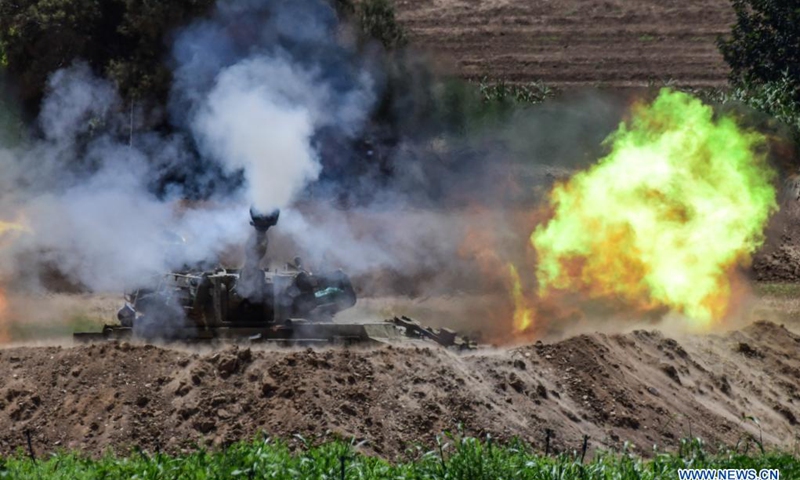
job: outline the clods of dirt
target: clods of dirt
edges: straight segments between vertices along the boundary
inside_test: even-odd
[[[712,444],[736,442],[744,432],[757,433],[758,426],[742,418],[759,418],[765,442],[779,445],[792,437],[800,410],[800,359],[796,354],[800,338],[781,326],[762,321],[732,334],[669,338],[658,332],[638,331],[623,335],[582,335],[558,342],[460,355],[432,346],[297,350],[229,346],[217,351],[193,351],[124,343],[99,344],[70,347],[23,347],[0,350],[0,365],[6,373],[0,381],[0,453],[8,454],[23,446],[25,429],[31,429],[35,450],[41,455],[59,448],[80,449],[97,456],[108,448],[182,451],[200,444],[218,446],[261,433],[298,442],[318,443],[336,438],[358,438],[367,452],[395,459],[416,443],[434,445],[436,435],[447,430],[502,439],[522,438],[543,449],[546,429],[552,430],[551,451],[575,449],[588,434],[594,447],[619,448],[627,441],[648,453],[654,444],[669,448],[691,433]]]

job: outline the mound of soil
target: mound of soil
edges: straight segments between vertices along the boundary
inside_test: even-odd
[[[80,449],[97,456],[107,448],[179,451],[201,444],[220,445],[262,432],[294,442],[318,442],[337,437],[356,438],[368,452],[391,458],[401,457],[412,444],[433,444],[436,433],[463,427],[467,433],[503,439],[518,436],[544,449],[544,429],[553,430],[552,448],[557,451],[579,448],[583,435],[590,435],[592,447],[620,448],[628,440],[647,453],[654,444],[669,447],[691,434],[712,443],[734,444],[746,435],[761,436],[757,425],[742,416],[758,417],[766,444],[788,444],[797,425],[800,378],[799,337],[773,323],[757,323],[743,330],[720,336],[685,337],[680,343],[657,332],[639,331],[623,335],[584,335],[556,343],[460,355],[434,347],[388,346],[366,349],[283,350],[229,346],[221,350],[200,352],[121,343],[60,347],[22,347],[0,350],[0,364],[6,373],[0,383],[0,453],[7,454],[25,445],[25,430],[30,430],[37,455],[61,448]]]
[[[775,282],[800,282],[800,226],[800,176],[794,175],[788,177],[782,188],[780,209],[772,218],[765,232],[766,238],[765,244],[755,256],[753,263],[753,270],[755,278],[760,281]]]

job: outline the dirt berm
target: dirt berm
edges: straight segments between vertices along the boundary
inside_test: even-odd
[[[317,442],[337,436],[365,441],[364,450],[390,458],[402,457],[413,444],[433,444],[435,434],[462,426],[467,433],[502,439],[518,436],[543,449],[544,429],[552,429],[555,450],[578,448],[585,433],[594,447],[619,448],[628,440],[646,455],[656,444],[667,449],[688,435],[699,436],[712,445],[733,444],[751,434],[768,444],[792,445],[796,430],[800,380],[800,338],[779,325],[763,322],[726,335],[685,337],[678,342],[657,332],[638,331],[622,335],[583,335],[557,343],[460,355],[436,348],[381,347],[368,349],[284,350],[228,347],[219,351],[196,352],[123,343],[60,347],[22,347],[0,350],[0,364],[5,373],[0,384],[0,453],[7,454],[25,445],[25,429],[31,430],[34,449],[39,455],[61,448],[77,448],[97,456],[110,446],[118,452],[137,446],[149,451],[189,449],[195,444],[218,445],[262,432],[294,442]],[[759,419],[760,427],[746,416]]]

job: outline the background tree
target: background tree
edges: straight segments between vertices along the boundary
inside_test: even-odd
[[[733,0],[732,3],[737,19],[730,36],[719,40],[718,45],[726,61],[731,66],[731,80],[736,85],[747,83],[763,83],[783,81],[788,79],[800,86],[800,0]]]
[[[736,21],[729,36],[718,40],[719,49],[731,69],[730,77],[731,89],[723,94],[720,103],[732,102],[746,105],[769,116],[770,120],[760,128],[779,133],[784,127],[789,127],[788,135],[792,137],[796,146],[800,146],[800,0],[732,0]]]
[[[167,33],[205,13],[214,4],[214,0],[173,0],[167,1],[129,0],[4,0],[0,5],[0,59],[9,76],[16,83],[18,92],[27,110],[34,114],[41,99],[48,76],[57,69],[66,67],[79,58],[87,62],[95,72],[114,80],[125,98],[148,98],[159,101],[165,100],[171,78],[164,61],[168,52],[165,41]]]
[[[0,39],[4,52],[4,61],[9,77],[14,80],[25,103],[38,103],[46,79],[50,73],[61,66],[68,66],[79,54],[88,60],[100,58],[102,45],[95,37],[99,32],[103,15],[100,5],[100,0],[52,0],[44,1],[24,0],[0,2]]]
[[[169,35],[176,29],[209,12],[217,0],[2,0],[0,4],[0,67],[17,86],[17,94],[30,115],[35,115],[42,97],[47,78],[56,70],[71,65],[77,58],[86,61],[96,73],[113,80],[126,100],[159,103],[165,103],[171,83],[171,73],[165,61],[168,54]],[[354,19],[366,43],[377,39],[388,51],[405,45],[405,36],[395,18],[392,3],[388,0],[330,0],[341,16]]]

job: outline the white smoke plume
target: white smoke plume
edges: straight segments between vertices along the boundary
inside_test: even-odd
[[[247,195],[257,209],[264,211],[287,207],[302,189],[317,178],[321,169],[317,153],[311,145],[312,137],[316,129],[332,123],[349,126],[362,124],[371,102],[368,87],[359,93],[348,97],[336,112],[328,110],[334,95],[327,84],[313,72],[292,64],[290,59],[284,57],[257,56],[248,58],[225,69],[218,76],[215,84],[192,121],[192,129],[202,148],[231,171],[243,170],[247,181]]]
[[[230,172],[243,171],[245,179],[246,198],[260,211],[286,208],[308,184],[316,180],[321,170],[319,155],[312,138],[320,128],[333,126],[344,136],[353,136],[362,129],[375,100],[373,80],[368,71],[360,66],[347,47],[336,40],[340,25],[329,3],[321,0],[299,0],[295,2],[276,1],[220,1],[214,18],[186,29],[178,38],[174,49],[176,86],[173,95],[173,107],[179,122],[187,124],[202,152],[222,165]],[[254,31],[244,41],[230,30],[229,24]],[[209,70],[209,65],[220,66],[217,70]]]
[[[17,234],[0,249],[0,279],[22,288],[36,288],[52,270],[88,291],[115,291],[149,284],[153,275],[186,266],[213,267],[251,234],[247,210],[252,206],[264,212],[282,208],[279,226],[271,232],[270,258],[277,264],[300,254],[311,268],[341,268],[355,276],[381,276],[385,271],[402,280],[397,291],[456,294],[462,289],[483,288],[493,280],[475,266],[483,252],[463,246],[475,230],[491,232],[500,239],[484,248],[524,248],[528,225],[520,222],[518,212],[530,208],[532,191],[553,178],[549,171],[531,169],[531,164],[581,164],[584,144],[597,145],[619,119],[614,102],[580,101],[559,111],[519,115],[507,124],[461,134],[445,134],[432,116],[406,114],[418,98],[413,92],[396,103],[393,115],[398,126],[420,118],[413,137],[402,132],[372,132],[376,142],[364,142],[386,76],[351,43],[330,4],[324,0],[219,0],[215,13],[175,33],[169,62],[174,78],[168,106],[170,135],[144,129],[146,113],[122,102],[111,83],[96,76],[80,63],[53,74],[37,124],[26,143],[0,150],[0,220],[15,220],[20,213],[32,233]],[[381,290],[368,278],[358,290]],[[356,199],[356,206],[336,203],[340,196]],[[420,95],[423,113],[428,109],[427,91]]]
[[[269,62],[261,57],[236,65],[222,72],[192,126],[203,148],[232,171],[243,169],[246,175],[248,196],[258,210],[267,211],[287,206],[307,183],[316,179],[320,171],[318,159],[310,143],[314,128],[311,111],[301,106],[295,106],[275,88],[263,83],[264,78],[274,79],[278,84],[297,85],[304,89],[313,89],[313,85],[292,69],[291,65],[283,62]]]
[[[153,275],[188,265],[213,266],[230,247],[243,244],[250,233],[248,210],[251,205],[264,210],[287,207],[321,170],[313,139],[316,129],[333,124],[345,135],[357,134],[369,112],[374,97],[370,75],[353,62],[342,67],[349,71],[345,82],[322,63],[290,49],[302,47],[333,52],[340,57],[349,55],[336,39],[337,23],[331,7],[323,1],[307,1],[300,10],[294,2],[221,0],[215,15],[180,32],[175,43],[175,89],[173,93],[174,134],[165,135],[138,129],[140,113],[123,104],[111,83],[92,74],[88,66],[80,63],[55,73],[50,79],[36,127],[23,146],[0,147],[0,210],[10,222],[21,214],[30,232],[17,235],[0,253],[0,275],[14,279],[17,288],[34,288],[52,270],[75,284],[93,291],[116,291],[148,284]],[[185,201],[196,193],[186,189],[218,184],[220,173],[234,179],[240,174],[244,180],[207,188],[203,203]],[[243,19],[254,21],[254,34],[243,36],[232,28],[232,22]],[[165,172],[176,172],[189,179],[183,184],[162,185]],[[220,53],[216,60],[207,45],[239,43],[237,47]],[[291,22],[310,21],[315,28],[286,29]],[[181,51],[202,52],[206,61],[183,55]]]
[[[243,241],[247,234],[246,215],[240,205],[181,212],[178,199],[154,194],[148,186],[155,176],[148,152],[119,141],[116,128],[121,120],[116,113],[121,102],[110,84],[93,76],[84,64],[57,72],[52,78],[39,120],[43,138],[3,152],[2,163],[4,192],[0,199],[2,210],[12,221],[19,213],[30,232],[17,235],[16,241],[2,251],[5,277],[14,277],[17,288],[21,279],[36,283],[38,270],[54,269],[74,283],[94,291],[122,290],[148,282],[153,274],[185,264],[214,258],[229,244]],[[172,138],[161,138],[155,146],[165,151],[174,151]],[[187,249],[180,237],[193,239],[192,247]]]

